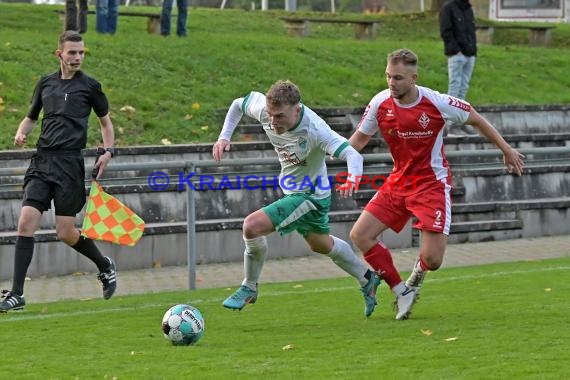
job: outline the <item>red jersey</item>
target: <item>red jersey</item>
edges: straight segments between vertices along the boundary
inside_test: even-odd
[[[371,136],[379,129],[381,134],[388,145],[394,164],[393,170],[384,186],[390,186],[390,190],[402,195],[413,194],[438,181],[451,185],[451,172],[444,153],[443,140],[443,132],[446,121],[462,124],[467,120],[472,106],[464,101],[438,92],[425,87],[417,86],[420,95],[415,103],[403,105],[399,104],[397,100],[392,98],[388,89],[381,92],[374,96],[368,105],[358,125],[358,130],[362,133]]]

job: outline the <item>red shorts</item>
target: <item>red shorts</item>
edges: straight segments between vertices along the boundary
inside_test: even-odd
[[[409,220],[411,216],[415,216],[417,220],[413,227],[421,230],[425,230],[437,232],[449,235],[451,220],[451,186],[442,182],[435,182],[413,194],[407,195],[400,195],[390,191],[390,187],[382,186],[368,203],[364,209],[373,215],[384,224],[396,232],[400,232]]]

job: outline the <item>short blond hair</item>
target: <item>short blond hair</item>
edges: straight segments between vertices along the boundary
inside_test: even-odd
[[[285,105],[297,105],[301,99],[300,92],[297,86],[292,82],[288,80],[279,80],[270,87],[266,94],[266,98],[269,103],[276,106]]]
[[[402,62],[405,66],[410,66],[417,67],[418,63],[418,56],[412,51],[408,49],[399,49],[388,54],[387,60],[389,64],[395,65]]]

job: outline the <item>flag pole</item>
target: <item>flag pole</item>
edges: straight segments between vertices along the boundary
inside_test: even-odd
[[[188,186],[186,186],[187,202],[187,261],[188,271],[189,289],[192,290],[196,288],[196,226],[195,203],[195,195],[193,190]],[[195,163],[190,163],[189,170],[191,174],[195,169]]]

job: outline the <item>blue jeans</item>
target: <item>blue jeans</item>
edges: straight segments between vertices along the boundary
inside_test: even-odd
[[[469,87],[469,83],[474,69],[476,58],[475,56],[467,57],[460,53],[455,55],[448,57],[448,75],[449,81],[448,94],[460,99],[465,99]]]
[[[99,33],[105,33],[114,34],[117,28],[118,12],[119,0],[96,0],[96,31]]]
[[[186,22],[187,24],[187,14],[188,0],[176,0],[178,10],[177,23],[177,36],[187,36]],[[161,19],[161,34],[165,36],[170,34],[170,29],[172,6],[174,0],[164,0],[162,8]]]

